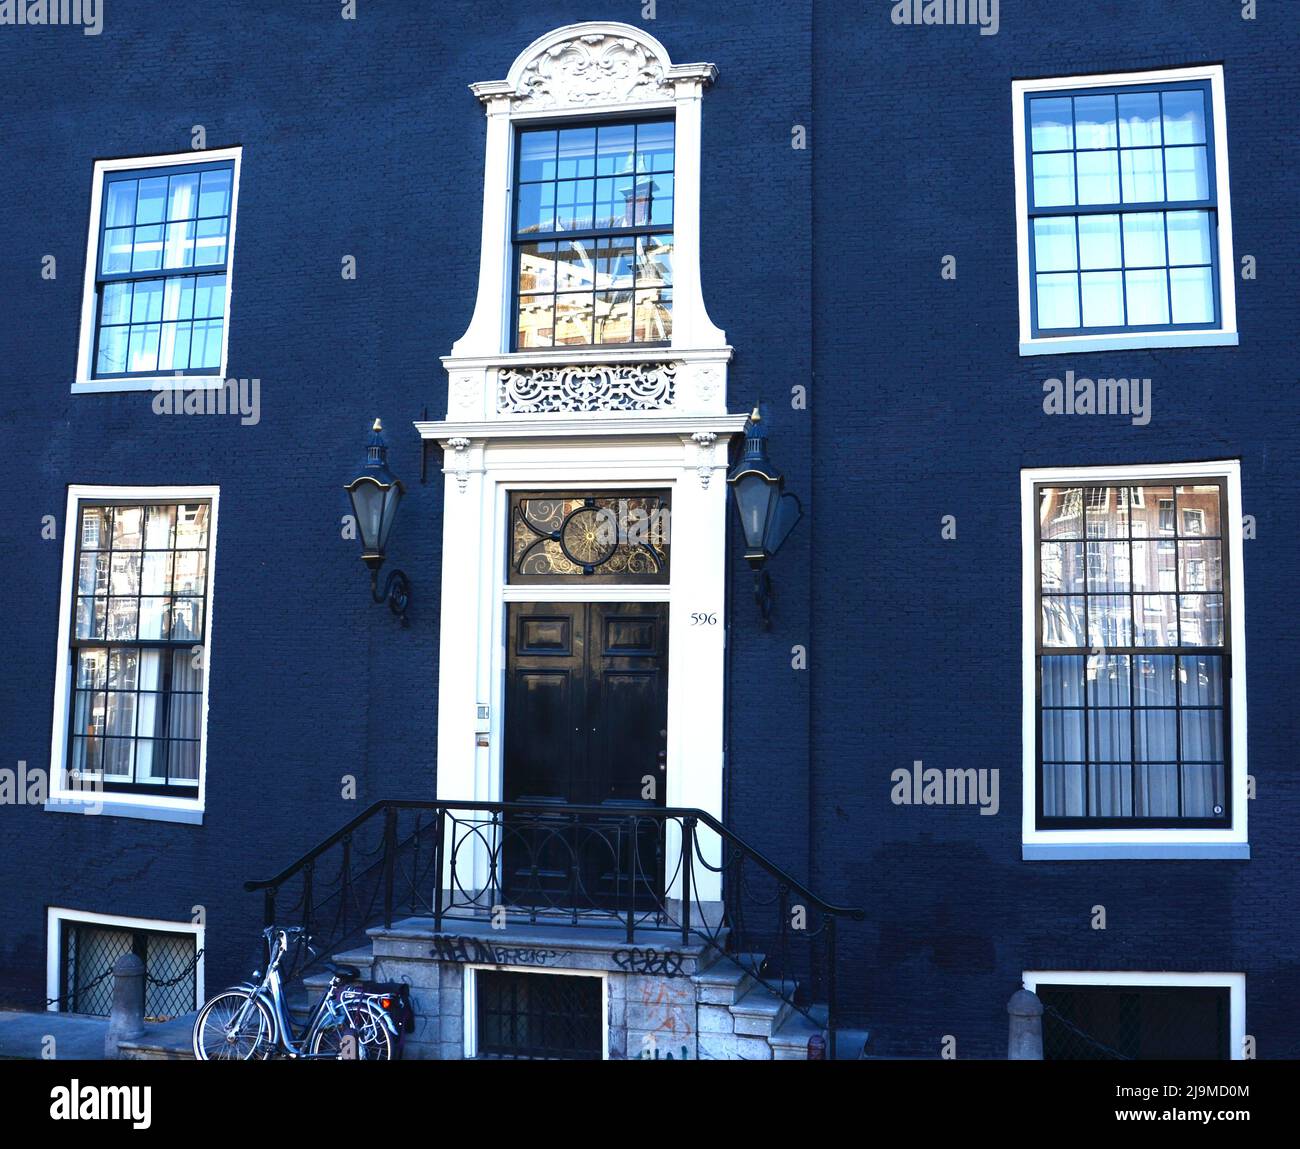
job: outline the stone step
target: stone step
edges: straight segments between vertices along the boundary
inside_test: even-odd
[[[769,1038],[791,1014],[792,1008],[787,1001],[763,985],[755,983],[741,999],[729,1007],[734,1019],[734,1031],[737,1035]]]
[[[137,1060],[194,1060],[193,1049],[193,1027],[197,1011],[164,1022],[147,1025],[144,1034],[136,1040],[120,1042],[119,1051],[122,1059]]]
[[[707,968],[696,974],[693,979],[698,987],[697,1000],[703,1004],[729,1006],[743,997],[753,985],[754,981],[748,970],[734,963],[730,957],[724,956]]]
[[[808,1060],[808,1041],[818,1035],[825,1039],[825,1031],[821,1025],[798,1011],[792,1010],[787,1018],[769,1037],[769,1043],[772,1047],[774,1060]]]

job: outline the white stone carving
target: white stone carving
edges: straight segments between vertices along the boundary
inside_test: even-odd
[[[717,434],[710,431],[700,431],[692,434],[691,438],[696,443],[698,450],[698,465],[697,469],[702,489],[708,490],[711,477],[714,459],[714,444],[717,439]]]
[[[456,378],[454,385],[455,405],[462,409],[472,409],[478,404],[479,396],[479,384],[473,375],[461,375]]]
[[[460,493],[464,494],[467,488],[468,476],[468,452],[472,440],[461,435],[447,439],[447,444],[455,450],[455,473]]]
[[[673,407],[676,399],[677,364],[670,362],[589,364],[503,368],[498,373],[497,408],[501,414],[533,414],[553,412],[619,412],[657,410]]]
[[[665,76],[664,65],[646,46],[628,37],[606,34],[585,34],[545,48],[524,67],[511,102],[513,109],[541,109],[641,102],[662,99]]]

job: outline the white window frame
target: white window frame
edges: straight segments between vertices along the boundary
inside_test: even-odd
[[[480,963],[464,964],[463,971],[463,1052],[465,1059],[474,1059],[478,1056],[477,1035],[477,973],[482,970],[497,972],[512,972],[536,975],[579,976],[600,979],[602,997],[601,1014],[603,1021],[601,1036],[602,1060],[609,1060],[609,1031],[610,1027],[609,972],[600,970],[542,968],[530,966],[496,965]]]
[[[154,390],[164,387],[182,386],[186,389],[211,389],[223,386],[226,373],[231,313],[237,209],[242,147],[98,160],[94,164],[76,372],[71,393],[107,393]],[[217,375],[205,376],[162,373],[153,377],[98,379],[94,378],[92,358],[97,318],[95,282],[99,257],[100,225],[105,173],[223,161],[233,162],[227,253],[226,289],[220,369]]]
[[[45,807],[48,811],[99,814],[195,824],[202,823],[205,802],[209,699],[219,499],[219,486],[119,486],[69,485],[65,515],[64,540],[49,778],[49,795]],[[107,791],[97,788],[76,788],[69,785],[66,767],[72,691],[71,628],[73,624],[76,550],[79,502],[90,499],[110,500],[115,503],[209,501],[210,507],[207,578],[208,583],[204,681],[201,708],[201,731],[198,786],[195,798]]]
[[[1134,72],[1055,77],[1012,81],[1012,107],[1019,304],[1019,355],[1030,356],[1147,348],[1214,346],[1235,346],[1239,343],[1235,302],[1236,267],[1233,254],[1226,115],[1223,66],[1218,64]],[[1148,331],[1062,336],[1033,336],[1029,274],[1029,228],[1026,147],[1025,96],[1029,93],[1085,88],[1121,88],[1128,85],[1172,83],[1209,80],[1211,91],[1217,204],[1220,325],[1199,330]]]
[[[1149,971],[1050,971],[1038,970],[1022,972],[1023,988],[1036,993],[1040,984],[1117,987],[1131,986],[1212,987],[1228,988],[1230,992],[1229,1049],[1231,1060],[1245,1060],[1246,1015],[1245,1008],[1245,973]]]
[[[196,968],[196,1000],[201,1005],[206,998],[205,987],[205,924],[193,922],[131,917],[70,909],[61,907],[49,907],[47,913],[46,1009],[50,1012],[59,1012],[57,999],[60,995],[61,939],[61,927],[64,922],[77,922],[123,929],[188,934],[193,936],[198,957]]]
[[[1023,860],[1168,859],[1249,859],[1247,824],[1248,799],[1246,669],[1241,485],[1239,460],[1222,460],[1196,463],[1035,468],[1021,470],[1022,556],[1022,852]],[[1158,483],[1166,477],[1223,479],[1227,485],[1228,522],[1222,527],[1230,573],[1227,607],[1232,641],[1232,678],[1225,704],[1231,712],[1231,760],[1232,826],[1225,829],[1182,829],[1116,828],[1045,830],[1037,828],[1037,741],[1036,624],[1038,605],[1035,555],[1037,510],[1033,493],[1036,484],[1066,485],[1079,482]]]

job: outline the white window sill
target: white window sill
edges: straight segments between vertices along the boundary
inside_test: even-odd
[[[139,378],[76,380],[71,386],[71,393],[80,394],[173,390],[217,389],[226,385],[222,376],[181,376],[169,375],[160,377],[145,377]]]
[[[142,820],[202,825],[204,812],[199,803],[180,801],[169,803],[146,799],[142,800],[124,795],[105,794],[90,796],[83,793],[69,794],[56,792],[49,795],[44,808],[52,812],[134,818]]]
[[[1250,860],[1250,847],[1248,842],[1220,840],[1190,840],[1186,841],[1121,841],[1078,843],[1027,841],[1022,843],[1022,861],[1174,860]]]
[[[1185,331],[1118,333],[1062,337],[1058,338],[1042,337],[1023,340],[1019,343],[1019,356],[1032,356],[1087,353],[1092,352],[1193,347],[1238,346],[1239,340],[1237,331]]]

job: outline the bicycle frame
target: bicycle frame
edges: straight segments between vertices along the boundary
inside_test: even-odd
[[[245,991],[250,996],[232,1020],[234,1027],[242,1025],[255,999],[266,1006],[272,1020],[271,1042],[274,1050],[294,1059],[338,1059],[335,1053],[310,1053],[309,1041],[327,1014],[334,1024],[356,1027],[348,1005],[338,991],[343,981],[336,975],[332,977],[329,987],[312,1008],[299,1038],[296,1034],[285,997],[280,967],[289,950],[288,929],[268,929],[263,931],[268,943],[267,968],[260,981],[244,981],[231,988]],[[387,1026],[395,1041],[398,1035],[395,1025],[385,1010],[374,1008],[363,998],[362,1002],[372,1022],[378,1021]]]

